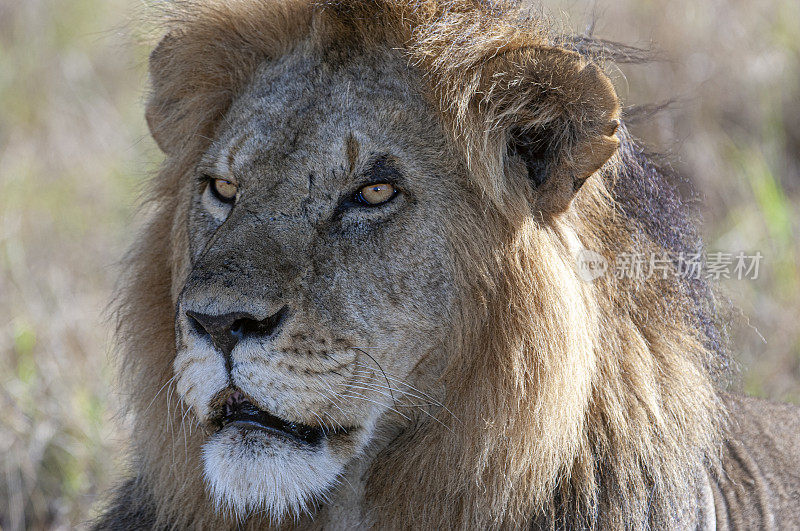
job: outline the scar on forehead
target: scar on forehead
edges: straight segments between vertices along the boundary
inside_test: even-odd
[[[358,158],[359,152],[359,145],[357,141],[351,133],[346,140],[346,154],[349,166],[350,171],[353,171]]]

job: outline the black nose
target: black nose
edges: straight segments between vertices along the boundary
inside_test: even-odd
[[[274,335],[278,331],[288,312],[288,308],[285,306],[273,315],[261,320],[250,314],[241,312],[236,312],[217,315],[205,314],[189,310],[186,314],[196,331],[201,334],[208,334],[216,348],[222,352],[226,360],[226,366],[230,372],[232,363],[231,352],[238,342],[247,336],[269,337]]]

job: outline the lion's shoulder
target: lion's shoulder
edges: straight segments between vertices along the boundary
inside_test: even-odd
[[[735,394],[721,394],[728,412],[728,427],[725,433],[719,468],[714,475],[713,487],[718,524],[726,521],[730,528],[756,528],[769,523],[780,528],[800,528],[800,414],[800,407]]]

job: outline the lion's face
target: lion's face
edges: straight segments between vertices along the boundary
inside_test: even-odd
[[[388,434],[403,418],[404,397],[416,404],[429,401],[417,388],[435,395],[428,383],[443,363],[441,346],[446,339],[455,294],[451,239],[445,230],[467,191],[457,184],[457,159],[449,151],[434,113],[419,94],[405,60],[387,52],[330,66],[301,49],[260,69],[247,93],[235,102],[196,168],[189,217],[191,268],[176,308],[177,352],[174,364],[178,393],[211,434],[203,446],[205,479],[219,507],[239,512],[263,508],[276,518],[298,511],[334,484],[346,465],[376,439],[376,429]]]
[[[675,242],[675,196],[665,195],[667,217],[649,217],[661,191],[657,171],[642,160],[633,142],[619,152],[620,104],[610,80],[590,58],[552,44],[549,30],[523,18],[515,3],[436,0],[347,2],[189,0],[164,3],[168,31],[150,56],[151,91],[146,115],[151,134],[168,158],[152,184],[152,216],[130,254],[118,316],[124,379],[135,416],[134,449],[140,468],[109,511],[119,527],[152,515],[154,527],[259,527],[303,511],[314,499],[331,500],[308,524],[323,528],[357,524],[379,528],[505,528],[562,526],[627,527],[674,525],[678,500],[706,459],[716,424],[716,396],[706,368],[715,366],[693,319],[705,292],[676,274],[642,280],[606,275],[585,283],[573,268],[582,247],[611,258],[622,253],[663,254],[662,238]],[[606,50],[571,42],[592,55]],[[691,233],[681,249],[697,245]]]

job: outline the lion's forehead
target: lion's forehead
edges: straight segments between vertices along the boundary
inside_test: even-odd
[[[250,172],[276,165],[286,170],[318,171],[323,174],[346,163],[347,138],[355,137],[363,148],[376,152],[406,152],[412,159],[415,146],[426,146],[444,143],[445,137],[437,128],[436,112],[422,95],[422,79],[400,52],[356,55],[346,63],[332,67],[318,57],[307,55],[301,48],[273,62],[265,62],[258,70],[248,88],[233,104],[221,124],[217,139],[209,153],[215,168],[222,175]]]

